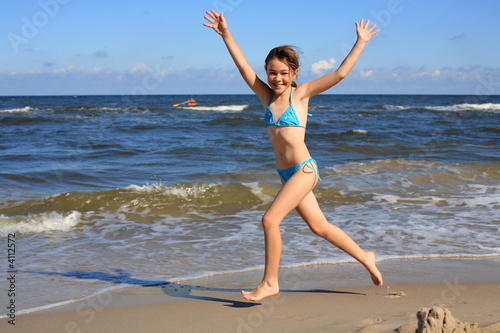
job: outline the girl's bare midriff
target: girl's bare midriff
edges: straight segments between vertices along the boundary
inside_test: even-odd
[[[281,127],[273,126],[267,128],[270,140],[276,157],[276,169],[286,169],[303,162],[311,157],[305,143],[305,129],[301,127]]]

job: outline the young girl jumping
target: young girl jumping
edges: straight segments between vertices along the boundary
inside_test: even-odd
[[[262,218],[265,244],[265,270],[261,283],[252,291],[241,291],[246,300],[257,301],[269,296],[275,295],[279,292],[278,275],[282,246],[280,224],[287,214],[295,209],[314,233],[322,237],[360,262],[368,271],[374,284],[381,287],[383,283],[382,276],[376,266],[375,253],[362,250],[343,230],[329,223],[319,207],[316,197],[312,191],[320,178],[316,161],[311,157],[305,144],[305,136],[309,102],[310,98],[330,88],[340,82],[351,71],[367,43],[379,30],[374,31],[376,26],[369,27],[370,20],[356,22],[357,39],[352,49],[337,70],[317,79],[297,86],[294,80],[298,76],[299,60],[294,49],[286,45],[272,49],[265,61],[265,68],[267,76],[267,84],[259,79],[230,33],[227,22],[223,13],[219,14],[212,10],[204,17],[208,22],[203,25],[210,28],[221,36],[235,64],[244,80],[260,100],[265,110],[264,119],[276,159],[276,166],[283,186]]]

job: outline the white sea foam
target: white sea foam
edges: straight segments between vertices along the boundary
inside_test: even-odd
[[[464,103],[462,104],[457,104],[445,106],[431,106],[425,107],[425,109],[441,111],[479,111],[500,112],[500,104],[494,103],[474,104]]]
[[[10,109],[0,110],[0,113],[25,113],[37,110],[28,106],[27,106],[22,108],[18,108]]]
[[[184,185],[180,184],[170,186],[166,186],[162,184],[150,184],[141,186],[137,185],[129,185],[125,190],[130,190],[139,193],[161,193],[165,195],[171,195],[180,198],[184,199],[190,197],[199,197],[206,193],[208,190],[212,190],[217,188],[218,184],[201,183],[199,184],[195,184],[183,186]]]
[[[96,107],[88,110],[93,110],[107,112],[123,112],[123,108],[121,108],[115,107],[117,108],[109,107]],[[85,108],[82,108],[79,110],[84,111],[85,111]]]
[[[49,232],[55,231],[68,232],[81,221],[82,214],[76,211],[65,214],[61,214],[56,212],[37,214],[20,217],[8,217],[4,215],[0,215],[0,235],[6,235],[12,233],[20,233],[25,234]]]
[[[350,130],[346,132],[349,134],[360,135],[364,135],[368,133],[368,131],[363,129],[353,129],[355,130]]]
[[[383,105],[383,108],[387,110],[395,110],[399,111],[400,110],[406,110],[412,108],[409,106],[393,105]]]
[[[243,185],[248,187],[253,194],[259,198],[262,202],[266,202],[267,203],[272,201],[273,199],[273,197],[263,192],[263,188],[261,186],[260,187],[258,182],[254,182],[250,183],[243,183]]]
[[[164,188],[164,186],[162,184],[158,183],[159,184],[155,184],[139,185],[135,185],[133,184],[126,187],[125,189],[128,190],[138,193],[149,193],[151,192],[160,190]]]
[[[423,109],[435,111],[459,112],[460,111],[477,111],[496,112],[500,112],[500,104],[496,103],[486,103],[478,104],[464,103],[459,104],[446,105],[428,106],[424,106]],[[394,111],[406,110],[414,108],[421,108],[417,106],[392,105],[383,105],[383,108],[387,110],[396,110]]]
[[[247,108],[250,105],[221,105],[219,106],[203,106],[183,107],[180,108],[184,109],[198,111],[205,111],[226,112],[240,112]]]

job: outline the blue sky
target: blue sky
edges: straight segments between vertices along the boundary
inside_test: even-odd
[[[3,0],[0,32],[0,95],[165,94],[241,94],[251,93],[239,76],[219,36],[202,25],[205,11],[211,9],[225,12],[230,28],[252,67],[264,78],[263,60],[271,48],[283,44],[291,44],[302,48],[302,63],[298,83],[308,81],[338,66],[355,40],[355,21],[365,18],[377,23],[382,31],[370,41],[360,60],[349,77],[325,93],[354,94],[500,94],[500,19],[500,0],[467,1],[463,0],[356,0],[348,1],[314,0],[305,1],[223,0],[170,1],[148,0],[127,1],[109,0]]]

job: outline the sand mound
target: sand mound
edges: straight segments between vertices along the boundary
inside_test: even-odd
[[[453,317],[451,313],[448,309],[440,307],[434,307],[430,308],[424,308],[417,312],[418,324],[418,328],[416,333],[479,333],[480,331],[477,324],[463,323]]]

